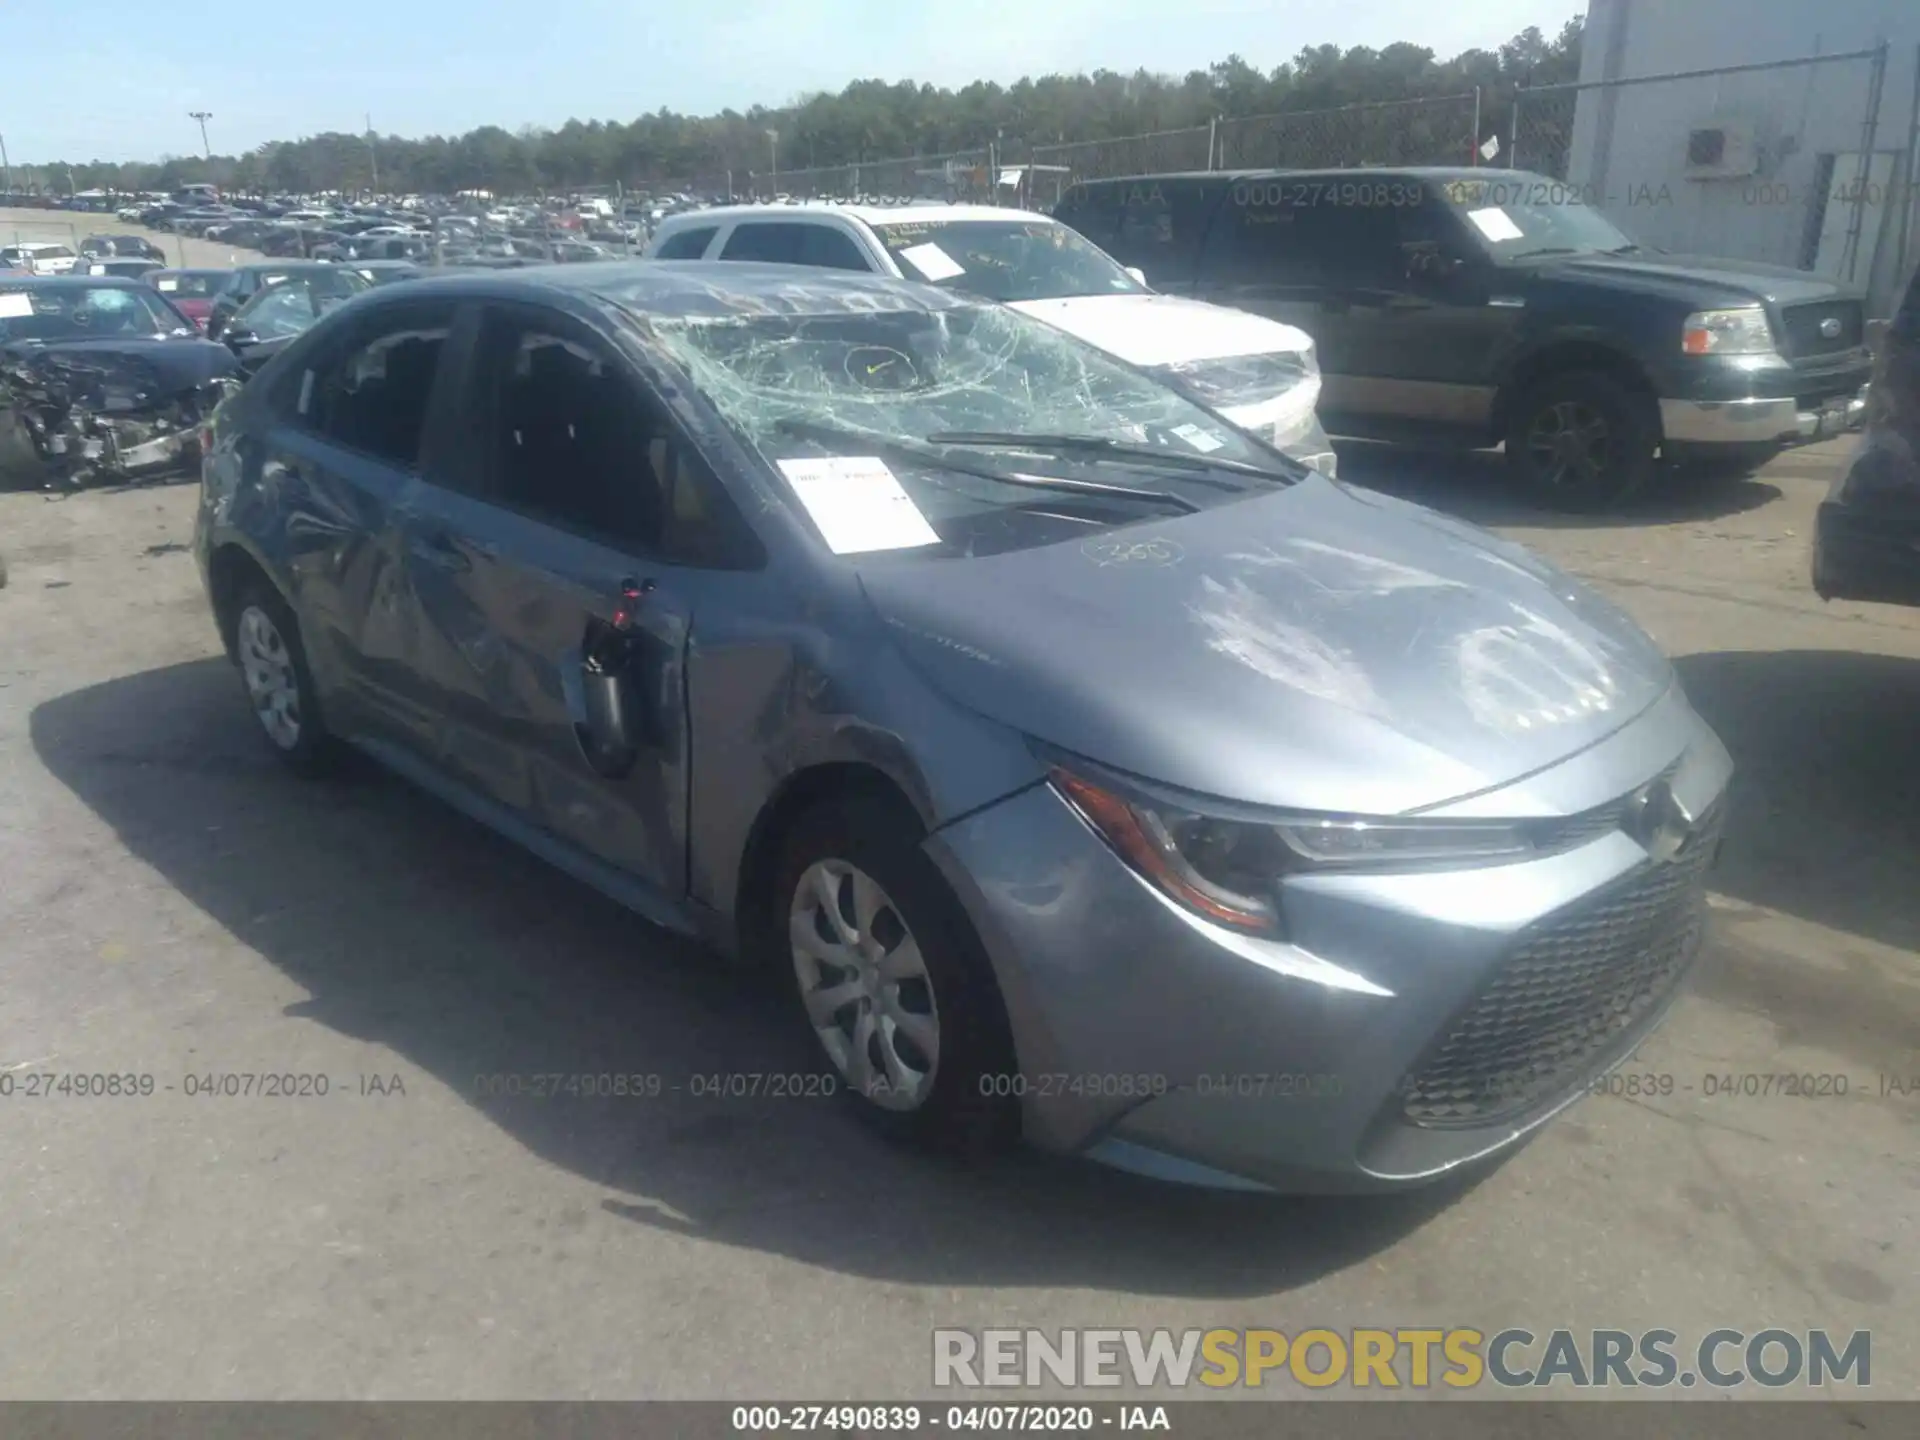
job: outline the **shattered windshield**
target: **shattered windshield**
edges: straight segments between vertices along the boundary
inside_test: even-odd
[[[832,479],[833,504],[875,482],[927,522],[917,546],[945,542],[949,553],[1011,548],[1219,503],[1289,481],[1281,461],[1179,393],[1044,324],[1000,307],[967,305],[945,308],[654,318],[650,330],[724,419],[788,481],[817,520],[820,514],[802,485]]]
[[[1146,293],[1117,262],[1065,225],[1053,221],[884,222],[872,227],[906,275],[1000,303],[1094,295]]]
[[[166,335],[182,330],[183,319],[156,295],[128,286],[92,286],[58,285],[0,291],[0,343]]]

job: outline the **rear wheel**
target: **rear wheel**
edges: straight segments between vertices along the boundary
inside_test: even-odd
[[[1017,1134],[1017,1102],[1010,1096],[1013,1053],[1004,1009],[988,962],[963,909],[920,846],[921,834],[895,804],[864,796],[826,802],[803,815],[791,829],[776,873],[770,915],[805,1021],[864,1119],[893,1136],[968,1152],[993,1148]]]
[[[1596,372],[1573,372],[1549,377],[1526,390],[1512,410],[1505,442],[1509,463],[1537,501],[1562,511],[1596,511],[1616,506],[1641,488],[1653,474],[1659,428],[1650,403],[1610,376]]]
[[[251,707],[269,744],[295,772],[311,776],[327,771],[336,757],[334,743],[326,732],[296,619],[281,597],[262,581],[254,581],[241,595],[235,622],[235,657]]]

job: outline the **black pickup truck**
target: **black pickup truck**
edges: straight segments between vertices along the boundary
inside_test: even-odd
[[[1424,168],[1403,170],[1208,172],[1090,181],[1071,187],[1053,213],[1163,290],[1240,308],[1300,327],[1315,339],[1324,380],[1320,413],[1329,432],[1366,438],[1505,447],[1512,466],[1545,503],[1572,510],[1610,507],[1655,476],[1659,460],[1752,466],[1777,449],[1858,426],[1871,367],[1862,294],[1805,272],[1731,260],[1666,254],[1640,247],[1569,186],[1523,171]]]

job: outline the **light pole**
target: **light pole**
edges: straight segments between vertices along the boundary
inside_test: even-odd
[[[377,195],[379,191],[379,185],[375,139],[369,114],[365,115],[366,127],[366,137],[369,150],[372,186],[372,194]]]
[[[188,112],[189,116],[197,121],[202,135],[204,156],[210,161],[211,157],[210,145],[208,141],[206,123],[212,116],[212,112],[204,111]]]
[[[12,190],[10,164],[7,158],[3,136],[0,136],[0,193],[10,194]]]
[[[770,167],[771,183],[777,187],[777,149],[779,138],[779,133],[777,129],[768,128],[765,132],[770,144]]]

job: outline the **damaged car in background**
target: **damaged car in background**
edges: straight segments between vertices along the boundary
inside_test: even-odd
[[[1876,344],[1876,368],[1869,392],[1864,435],[1848,468],[1835,480],[1817,513],[1812,569],[1813,588],[1824,600],[1841,599],[1920,606],[1920,269],[1911,276],[1903,302]]]
[[[190,468],[199,457],[198,430],[234,382],[239,366],[226,347],[203,340],[193,325],[148,285],[110,277],[0,279],[0,412],[10,412],[45,471],[44,482],[51,489],[72,489],[158,477]]]

